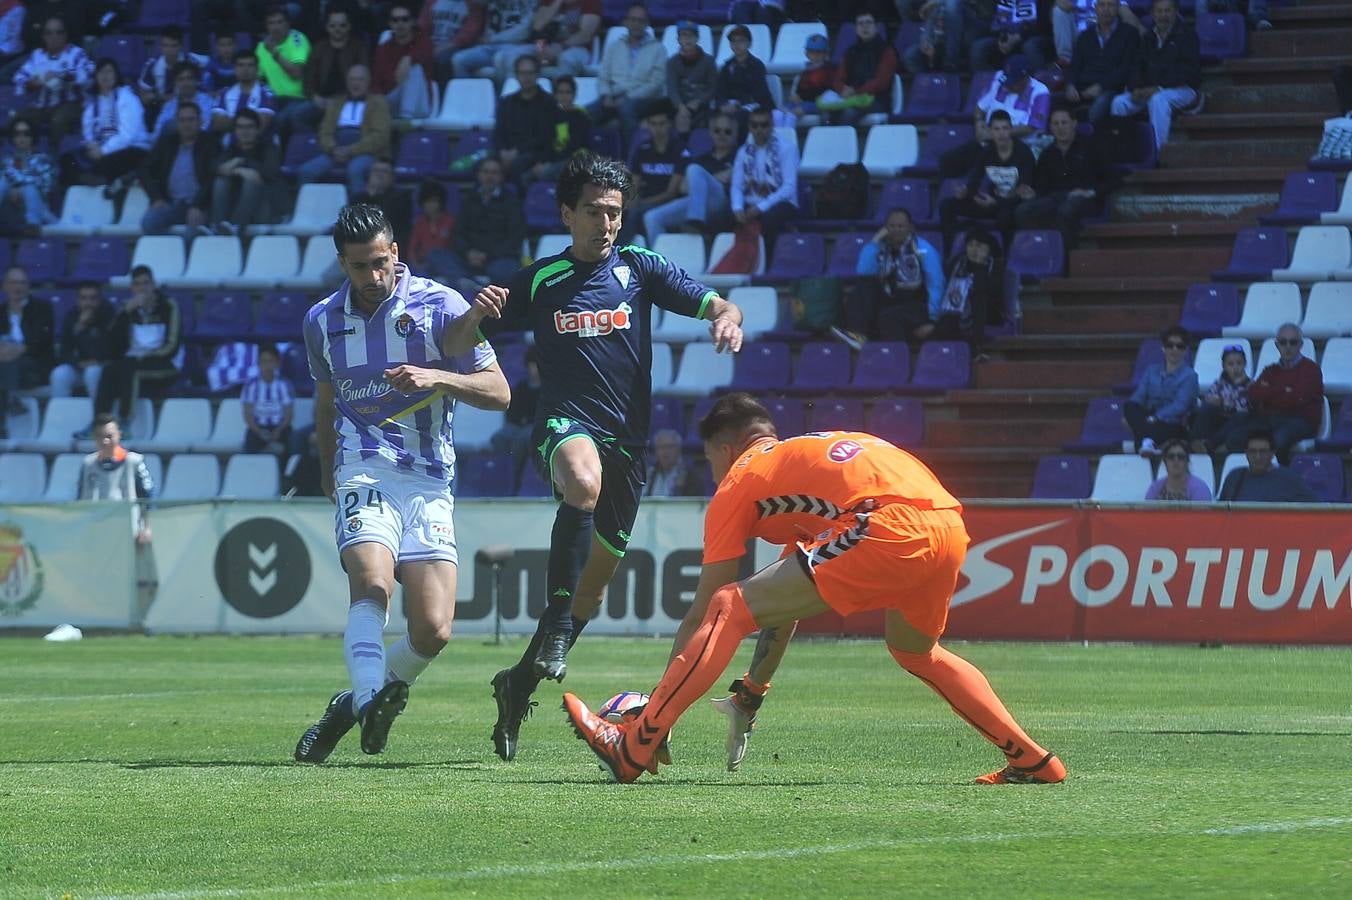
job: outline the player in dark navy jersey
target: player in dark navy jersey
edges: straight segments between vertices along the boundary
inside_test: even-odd
[[[625,207],[632,200],[633,176],[620,162],[585,154],[570,159],[560,176],[556,193],[573,242],[568,250],[521,270],[508,286],[489,285],[474,298],[470,313],[458,321],[459,339],[467,348],[476,338],[475,329],[486,323],[491,331],[528,328],[534,333],[543,382],[532,443],[536,460],[561,499],[552,532],[547,578],[548,604],[532,641],[517,666],[499,671],[492,681],[499,714],[493,733],[494,749],[503,760],[514,758],[520,723],[529,712],[531,695],[542,679],[564,680],[567,650],[599,607],[605,589],[627,547],[642,491],[651,407],[651,336],[653,307],[708,320],[716,348],[736,352],[742,344],[741,311],[658,254],[642,248],[615,245]]]

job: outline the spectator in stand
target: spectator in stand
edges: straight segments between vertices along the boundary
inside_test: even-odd
[[[430,38],[433,46],[436,69],[435,76],[439,82],[444,82],[454,74],[453,59],[456,54],[474,43],[483,27],[485,12],[483,4],[469,0],[428,0],[423,3],[418,20],[419,30]]]
[[[185,52],[182,29],[174,24],[161,30],[158,42],[160,53],[145,62],[135,83],[135,89],[150,121],[156,120],[163,105],[176,91],[174,73],[181,62],[191,62],[199,67],[205,66],[208,60],[204,56]]]
[[[151,142],[145,128],[145,110],[135,91],[121,82],[121,76],[115,61],[104,57],[96,66],[93,88],[83,111],[82,126],[83,145],[61,160],[74,179],[86,184],[105,184],[116,181],[137,167],[145,157]]]
[[[1148,367],[1123,409],[1123,419],[1133,433],[1136,446],[1142,456],[1158,455],[1157,444],[1172,439],[1181,439],[1187,436],[1187,417],[1195,406],[1198,392],[1197,373],[1187,361],[1189,334],[1179,326],[1171,326],[1162,333],[1161,339],[1165,360]]]
[[[383,209],[387,218],[394,230],[396,242],[409,240],[412,234],[413,204],[410,192],[396,184],[393,164],[388,156],[376,158],[371,167],[364,190],[349,199],[351,203],[370,203]]]
[[[44,24],[42,30],[43,46],[32,53],[14,75],[13,82],[24,98],[26,117],[47,127],[52,148],[59,148],[61,140],[78,129],[85,93],[93,79],[93,64],[82,48],[67,41],[65,20],[52,16]]]
[[[427,178],[419,185],[418,200],[421,212],[414,223],[405,261],[412,267],[420,269],[426,265],[432,252],[437,251],[447,252],[451,249],[454,234],[455,218],[446,207],[446,190],[439,182]]]
[[[1078,124],[1070,107],[1060,106],[1051,115],[1050,128],[1054,141],[1038,158],[1033,178],[1033,188],[1037,197],[1020,202],[1014,213],[1015,225],[1021,229],[1056,227],[1060,231],[1067,249],[1074,248],[1082,220],[1100,211],[1117,180],[1116,171],[1107,164],[1099,144],[1078,135]]]
[[[454,248],[449,252],[433,251],[429,254],[428,271],[434,278],[471,296],[488,282],[505,283],[520,266],[522,243],[526,235],[522,204],[514,192],[505,187],[505,167],[497,158],[491,156],[479,161],[475,172],[476,184],[462,199]]]
[[[1111,103],[1112,116],[1131,116],[1147,110],[1155,131],[1157,147],[1162,147],[1169,139],[1173,110],[1191,107],[1199,100],[1197,90],[1201,82],[1200,46],[1196,33],[1180,21],[1177,0],[1154,0],[1152,6],[1153,28],[1142,38],[1134,65],[1129,74],[1126,91],[1117,95]]]
[[[334,165],[344,167],[348,191],[355,194],[364,188],[368,173],[377,155],[388,156],[391,148],[392,126],[388,104],[383,96],[369,93],[371,78],[368,66],[359,64],[351,67],[346,77],[346,94],[327,103],[323,120],[318,131],[320,154],[302,164],[296,172],[300,184],[324,180]]]
[[[996,5],[988,0],[930,0],[919,9],[920,18],[924,20],[931,16],[936,5],[941,11],[943,20],[942,71],[957,73],[969,64],[971,49],[976,42],[990,33]]]
[[[846,305],[843,332],[835,331],[838,336],[857,350],[866,340],[919,341],[928,337],[934,326],[930,311],[937,310],[944,286],[942,258],[938,250],[916,233],[912,216],[906,208],[898,207],[889,211],[884,225],[862,249],[856,263],[856,275],[861,276]]]
[[[750,136],[738,151],[733,167],[730,205],[737,225],[759,222],[767,249],[772,246],[779,232],[797,214],[799,158],[795,142],[781,140],[774,131],[772,110],[766,108],[753,111],[748,120]]]
[[[974,354],[979,356],[984,348],[987,327],[1004,325],[1007,320],[1003,294],[1004,286],[1003,268],[995,250],[995,240],[991,235],[979,229],[973,229],[967,233],[962,251],[950,262],[946,284],[937,304],[931,303],[930,318],[935,323],[929,338],[940,340],[966,340],[971,346]]]
[[[1262,31],[1271,30],[1274,26],[1268,17],[1270,4],[1268,0],[1217,0],[1209,0],[1208,11],[1213,13],[1232,12],[1237,12],[1245,14],[1248,25],[1255,31]]]
[[[1212,498],[1210,486],[1189,472],[1190,457],[1185,441],[1178,439],[1169,439],[1161,445],[1164,473],[1148,487],[1144,499],[1150,501],[1175,501],[1210,502]]]
[[[307,36],[299,30],[293,29],[285,5],[275,5],[267,8],[265,15],[265,32],[255,49],[259,75],[272,92],[279,110],[305,98],[303,79],[305,65],[311,53],[311,45]]]
[[[313,131],[322,120],[329,104],[341,101],[347,89],[347,78],[353,67],[359,65],[370,68],[370,53],[364,35],[354,38],[350,13],[346,7],[331,6],[326,16],[324,37],[313,43],[309,57],[305,60],[302,82],[305,99],[288,105],[279,115],[278,126],[283,135],[297,131]]]
[[[769,26],[772,32],[777,32],[779,25],[785,21],[785,0],[733,0],[729,12],[729,22],[735,25],[762,24]]]
[[[6,301],[4,315],[0,317],[0,429],[4,426],[5,413],[23,413],[23,408],[16,396],[16,391],[47,385],[55,360],[55,329],[53,308],[50,301],[30,295],[30,279],[22,266],[10,266],[6,271],[3,284]]]
[[[724,231],[730,223],[729,187],[733,176],[733,166],[738,153],[736,120],[732,117],[721,113],[715,115],[709,126],[713,145],[709,152],[689,163],[685,168],[681,189],[685,195],[649,209],[643,217],[644,231],[650,243],[665,232],[679,229],[695,233]]]
[[[512,386],[510,404],[502,427],[491,436],[492,448],[498,453],[512,456],[518,475],[531,450],[531,438],[535,420],[536,408],[542,385],[537,347],[533,344],[527,348],[525,357],[526,375]]]
[[[678,133],[686,135],[694,128],[703,127],[707,122],[719,75],[717,67],[711,55],[705,52],[698,42],[698,26],[691,21],[685,20],[677,23],[678,52],[666,61],[666,95],[677,107],[675,123]]]
[[[954,238],[959,217],[995,222],[1007,242],[1014,228],[1014,212],[1019,204],[1034,198],[1033,177],[1036,164],[1031,150],[1023,142],[1014,139],[1009,113],[1003,109],[995,109],[991,114],[988,126],[991,142],[983,147],[975,165],[968,171],[966,183],[941,205],[941,221],[946,241],[951,243]]]
[[[110,358],[113,309],[104,299],[98,283],[86,281],[78,285],[75,308],[68,312],[60,328],[55,357],[57,363],[50,376],[52,397],[72,397],[77,387],[83,387],[90,399],[96,395],[102,367]]]
[[[551,159],[555,137],[555,124],[559,118],[559,110],[553,97],[539,87],[539,62],[533,55],[519,55],[515,63],[515,74],[521,90],[499,100],[493,135],[493,145],[500,160],[507,169],[507,177],[517,183],[538,164],[548,163]]]
[[[946,52],[945,18],[944,4],[938,0],[930,0],[919,5],[915,12],[921,23],[920,37],[917,43],[906,49],[900,57],[901,66],[912,76],[930,72],[942,71]]]
[[[257,359],[258,375],[246,382],[241,393],[242,414],[246,428],[243,445],[244,453],[268,452],[284,459],[289,447],[294,409],[295,393],[292,384],[280,374],[280,355],[276,344],[266,342],[259,345]]]
[[[502,82],[514,71],[516,58],[525,54],[534,55],[540,63],[542,76],[553,78],[565,74],[574,76],[584,74],[591,59],[591,45],[601,25],[603,10],[602,0],[544,0],[534,11],[529,32],[532,42],[509,45],[498,50],[494,58],[498,82]]]
[[[217,157],[212,193],[212,220],[221,234],[238,234],[243,227],[264,222],[274,208],[273,203],[280,187],[280,156],[275,143],[262,137],[261,117],[252,109],[242,109],[236,115],[236,124],[232,136],[226,141]]]
[[[643,4],[632,4],[627,10],[624,23],[628,32],[624,39],[612,42],[605,51],[598,77],[599,99],[588,109],[596,125],[606,124],[610,119],[618,117],[623,147],[627,146],[635,131],[644,103],[661,95],[665,87],[666,52],[661,43],[650,34],[648,29],[649,19],[647,9]]]
[[[157,289],[151,268],[139,264],[132,271],[132,292],[113,321],[109,359],[102,371],[94,404],[95,413],[111,413],[116,403],[124,422],[130,427],[137,382],[144,376],[164,377],[175,372],[174,358],[180,346],[180,315],[177,303]]]
[[[1247,344],[1237,343],[1223,347],[1221,374],[1202,396],[1200,405],[1194,414],[1191,429],[1194,451],[1212,454],[1223,448],[1233,447],[1237,451],[1243,448],[1249,425],[1248,413],[1249,407],[1248,392],[1251,381],[1247,373]]]
[[[1274,466],[1274,438],[1271,431],[1260,428],[1248,433],[1245,446],[1247,465],[1232,470],[1226,478],[1217,497],[1219,502],[1317,502],[1317,497],[1299,474],[1293,470]]]
[[[150,204],[140,223],[144,234],[167,234],[173,225],[184,225],[197,229],[207,226],[217,151],[216,136],[201,129],[201,114],[197,105],[187,104],[177,109],[174,127],[160,134],[143,163],[139,179],[149,198]]]
[[[836,74],[833,87],[844,107],[832,112],[832,119],[838,123],[851,124],[866,115],[879,112],[886,113],[890,111],[894,76],[897,72],[898,62],[895,50],[883,37],[873,13],[863,12],[855,17],[856,41],[847,49]]]
[[[635,177],[635,198],[628,205],[621,233],[623,242],[644,223],[647,211],[655,211],[675,200],[684,192],[684,172],[691,158],[689,152],[673,133],[674,106],[670,100],[663,98],[651,102],[643,121],[649,135],[636,149],[631,166]]]
[[[1010,135],[1037,151],[1046,145],[1042,135],[1048,124],[1051,101],[1050,93],[1046,86],[1030,76],[1029,59],[1017,54],[1007,61],[1004,68],[995,78],[986,92],[976,103],[973,115],[974,139],[941,155],[939,164],[942,178],[963,177],[988,152],[992,139],[990,124],[996,112],[1003,112],[1010,124]]]
[[[259,117],[264,129],[270,129],[276,110],[276,100],[270,89],[258,79],[259,70],[257,56],[249,50],[241,50],[236,53],[234,68],[235,83],[219,92],[212,113],[211,127],[213,131],[223,133],[233,131],[236,114],[244,109],[253,110]]]
[[[42,225],[52,223],[58,220],[49,205],[55,181],[56,168],[49,154],[34,151],[35,141],[35,124],[23,115],[12,119],[9,126],[10,146],[0,158],[0,198],[6,201],[5,222],[10,221],[9,208],[16,207],[22,227],[27,233],[35,233]]]
[[[1094,26],[1081,32],[1075,40],[1073,54],[1070,58],[1064,97],[1072,104],[1088,103],[1088,120],[1096,125],[1109,115],[1114,97],[1125,90],[1140,41],[1139,32],[1122,20],[1120,0],[1094,0]]]
[[[396,4],[390,8],[389,19],[391,38],[376,47],[372,76],[374,93],[385,95],[392,115],[397,119],[418,119],[430,116],[432,95],[430,80],[433,76],[435,66],[431,39],[425,30],[415,26],[411,6]]]
[[[212,111],[215,105],[215,100],[211,95],[200,89],[201,75],[197,67],[193,62],[185,60],[175,65],[173,72],[175,92],[162,106],[151,136],[152,141],[174,127],[177,111],[180,105],[196,105],[201,113],[200,121],[203,129],[209,128]]]
[[[803,70],[794,77],[787,99],[789,110],[796,115],[812,115],[818,112],[817,101],[824,97],[831,99],[835,97],[834,90],[836,68],[829,63],[829,42],[826,36],[821,34],[812,34],[807,37],[804,48],[806,62]]]
[[[1301,441],[1315,437],[1322,423],[1324,387],[1322,372],[1318,364],[1301,353],[1304,340],[1300,326],[1288,322],[1279,327],[1275,340],[1279,353],[1279,359],[1262,370],[1249,386],[1250,422],[1271,432],[1273,449],[1282,463],[1287,464],[1292,446]]]
[[[454,78],[493,76],[496,72],[496,60],[499,54],[513,45],[525,43],[530,37],[537,6],[536,0],[484,0],[483,24],[474,44],[456,53],[453,59]]]
[[[553,84],[555,101],[558,108],[558,117],[555,123],[549,163],[538,164],[528,175],[531,180],[543,180],[552,181],[557,178],[567,160],[580,150],[586,149],[589,145],[592,126],[591,119],[586,110],[576,105],[577,85],[574,76],[564,74],[556,77]]]
[[[0,3],[0,80],[8,80],[27,53],[24,41],[23,25],[26,12],[24,3],[19,0],[7,0]]]
[[[25,44],[30,50],[42,47],[45,42],[46,23],[53,17],[60,18],[65,24],[70,42],[75,45],[83,46],[87,38],[96,37],[105,31],[107,25],[117,25],[119,16],[113,13],[108,2],[79,2],[75,0],[39,0],[27,3],[27,13],[25,19]],[[126,7],[125,0],[117,0],[117,6]],[[100,22],[106,18],[108,22]]]
[[[236,83],[235,64],[237,47],[235,34],[230,31],[223,31],[216,35],[213,44],[213,51],[203,71],[203,87],[211,91],[220,92]]]
[[[992,34],[975,41],[969,50],[972,71],[1002,69],[1009,59],[1018,54],[1028,58],[1031,71],[1056,61],[1054,41],[1042,32],[1038,17],[1038,4],[1010,0],[1012,2],[997,2],[991,25]]]
[[[684,460],[681,453],[682,441],[681,435],[673,429],[662,429],[653,437],[653,460],[649,467],[643,489],[643,497],[673,497],[702,496],[704,492],[699,475]]]
[[[1072,61],[1078,36],[1085,31],[1093,29],[1096,23],[1095,5],[1097,0],[1053,0],[1050,9],[1052,39],[1056,57],[1056,62],[1063,70],[1068,68]]]
[[[744,111],[759,109],[773,110],[774,104],[766,79],[767,73],[764,63],[750,53],[751,34],[746,25],[734,25],[729,31],[729,43],[732,49],[732,54],[720,69],[715,87],[714,104],[719,111],[741,117],[745,115]]]

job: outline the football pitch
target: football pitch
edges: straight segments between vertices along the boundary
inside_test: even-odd
[[[1352,650],[955,643],[951,647],[980,666],[1030,734],[1060,754],[1071,774],[1062,786],[980,786],[970,779],[998,767],[1001,757],[920,682],[897,668],[878,641],[796,641],[780,670],[740,772],[724,772],[724,718],[701,700],[673,735],[677,765],[628,787],[610,784],[558,711],[559,685],[543,686],[514,763],[498,761],[487,738],[496,712],[487,681],[525,645],[459,635],[418,683],[383,756],[363,757],[352,732],[323,767],[292,762],[295,739],[346,679],[337,639],[108,637],[63,645],[25,637],[0,640],[8,686],[0,701],[0,894],[7,897],[145,897],[664,896],[743,897],[1349,895],[1352,887]],[[620,689],[649,690],[665,662],[670,641],[588,637],[573,651],[566,686],[596,706]],[[747,641],[727,677],[741,675],[753,645]]]

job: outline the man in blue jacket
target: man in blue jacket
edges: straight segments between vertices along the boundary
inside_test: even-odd
[[[840,336],[852,344],[860,343],[860,338],[891,340],[922,341],[935,329],[930,310],[938,308],[944,285],[941,253],[916,234],[912,218],[907,209],[899,207],[889,211],[884,225],[862,249],[856,265],[856,274],[865,278],[855,291],[846,308],[846,333]]]

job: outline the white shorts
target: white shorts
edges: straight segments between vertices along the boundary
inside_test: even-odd
[[[453,517],[453,500],[449,486],[425,475],[397,472],[385,467],[353,465],[338,473],[337,483],[336,538],[339,552],[358,543],[375,542],[388,548],[397,562],[436,560],[458,563]]]

